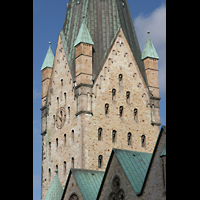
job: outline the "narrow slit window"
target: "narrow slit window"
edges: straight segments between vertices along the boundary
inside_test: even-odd
[[[51,180],[51,169],[49,167],[49,183]]]
[[[98,157],[98,168],[101,168],[102,166],[102,161],[103,157],[104,156],[100,155]]]
[[[71,168],[74,168],[74,157],[72,157],[71,166]]]
[[[142,135],[141,137],[141,141],[142,147],[146,147],[146,139],[145,135]]]
[[[102,129],[101,126],[98,130],[98,141],[102,140]]]
[[[116,100],[116,89],[113,88],[112,91],[112,100]]]
[[[107,102],[105,105],[105,115],[107,115],[109,110],[109,104]]]
[[[58,138],[56,138],[56,147],[58,147]]]
[[[127,134],[128,144],[129,145],[133,144],[132,143],[132,134],[130,132]]]
[[[117,134],[116,130],[113,130],[112,133],[112,142],[115,143],[116,141],[116,132]]]
[[[64,146],[66,146],[66,134],[64,134]]]
[[[136,107],[134,110],[134,119],[137,123],[138,119],[138,109]]]
[[[64,170],[64,174],[66,174],[66,161],[64,161],[64,168],[63,166]]]
[[[74,130],[72,130],[71,134],[72,138],[72,142],[74,142]]]
[[[123,106],[120,106],[119,109],[119,114],[121,118],[123,115]]]

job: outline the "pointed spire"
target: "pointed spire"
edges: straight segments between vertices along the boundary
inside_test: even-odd
[[[150,32],[151,31],[146,32],[148,33],[148,37],[143,51],[142,54],[142,60],[148,57],[155,58],[155,59],[159,59],[159,57],[150,38],[149,36]]]
[[[83,21],[81,27],[80,27],[78,35],[76,40],[75,41],[74,46],[78,46],[77,45],[82,42],[83,43],[85,43],[93,45],[95,44],[93,42],[91,36],[87,27],[85,23],[85,16],[83,16]]]
[[[46,195],[45,200],[60,200],[63,192],[63,188],[59,179],[57,175],[58,170],[56,168],[55,173],[55,175],[53,180],[50,186]]]
[[[54,55],[51,49],[51,42],[49,42],[49,49],[48,50],[45,58],[43,64],[41,68],[41,71],[47,67],[53,68],[54,56]]]

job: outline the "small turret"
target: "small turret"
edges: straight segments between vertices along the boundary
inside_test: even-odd
[[[159,57],[149,36],[148,34],[148,36],[144,49],[142,53],[142,59],[144,63],[146,74],[148,82],[149,89],[151,94],[150,100],[151,108],[151,124],[154,125],[160,126],[160,111],[159,100],[160,102],[159,93],[159,89],[158,70],[158,61]],[[151,32],[148,31],[147,33],[149,34]]]
[[[47,94],[50,81],[50,79],[52,71],[54,59],[54,57],[53,53],[51,49],[51,42],[49,42],[49,48],[48,50],[42,66],[41,68],[42,74],[42,108],[40,109],[42,112],[42,120],[41,133],[42,135],[46,133],[46,125],[47,119],[46,110],[47,110],[45,105],[46,103]]]
[[[75,67],[76,87],[76,91],[77,105],[77,112],[76,116],[82,113],[86,113],[90,114],[91,112],[91,107],[88,102],[91,102],[87,99],[91,96],[91,92],[93,83],[92,78],[93,78],[92,73],[92,60],[93,42],[87,27],[85,23],[85,19],[83,16],[83,21],[81,26],[76,40],[74,45],[75,47]]]
[[[45,104],[45,102],[47,94],[49,84],[52,71],[54,59],[54,57],[53,53],[51,49],[51,42],[49,42],[49,48],[48,50],[42,66],[41,68],[42,74],[42,108]]]
[[[152,91],[153,96],[158,97],[159,97],[159,90],[158,73],[158,59],[159,59],[158,55],[150,38],[149,35],[148,36],[144,49],[142,53],[142,60],[144,61],[145,69],[147,77],[149,88],[150,91]],[[147,33],[149,34],[150,32],[148,31]]]

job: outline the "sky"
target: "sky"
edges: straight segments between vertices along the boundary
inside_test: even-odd
[[[42,136],[40,135],[41,131],[41,100],[42,74],[40,70],[47,52],[49,46],[48,42],[51,41],[51,48],[55,56],[55,54],[59,32],[61,31],[65,19],[66,11],[66,5],[70,0],[33,0],[33,200],[41,200],[41,172],[42,150]],[[166,0],[128,0],[128,2],[136,32],[139,42],[141,51],[143,51],[147,37],[147,31],[150,31],[150,37],[153,43],[159,57],[160,58],[158,62],[159,73],[160,101],[160,110],[161,124],[166,126]]]

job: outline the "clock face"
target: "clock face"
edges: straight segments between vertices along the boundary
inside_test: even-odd
[[[70,198],[70,200],[78,200],[78,196],[75,194],[73,194]]]
[[[65,122],[66,118],[65,108],[64,107],[60,107],[57,111],[56,118],[56,127],[60,129],[63,127]]]

